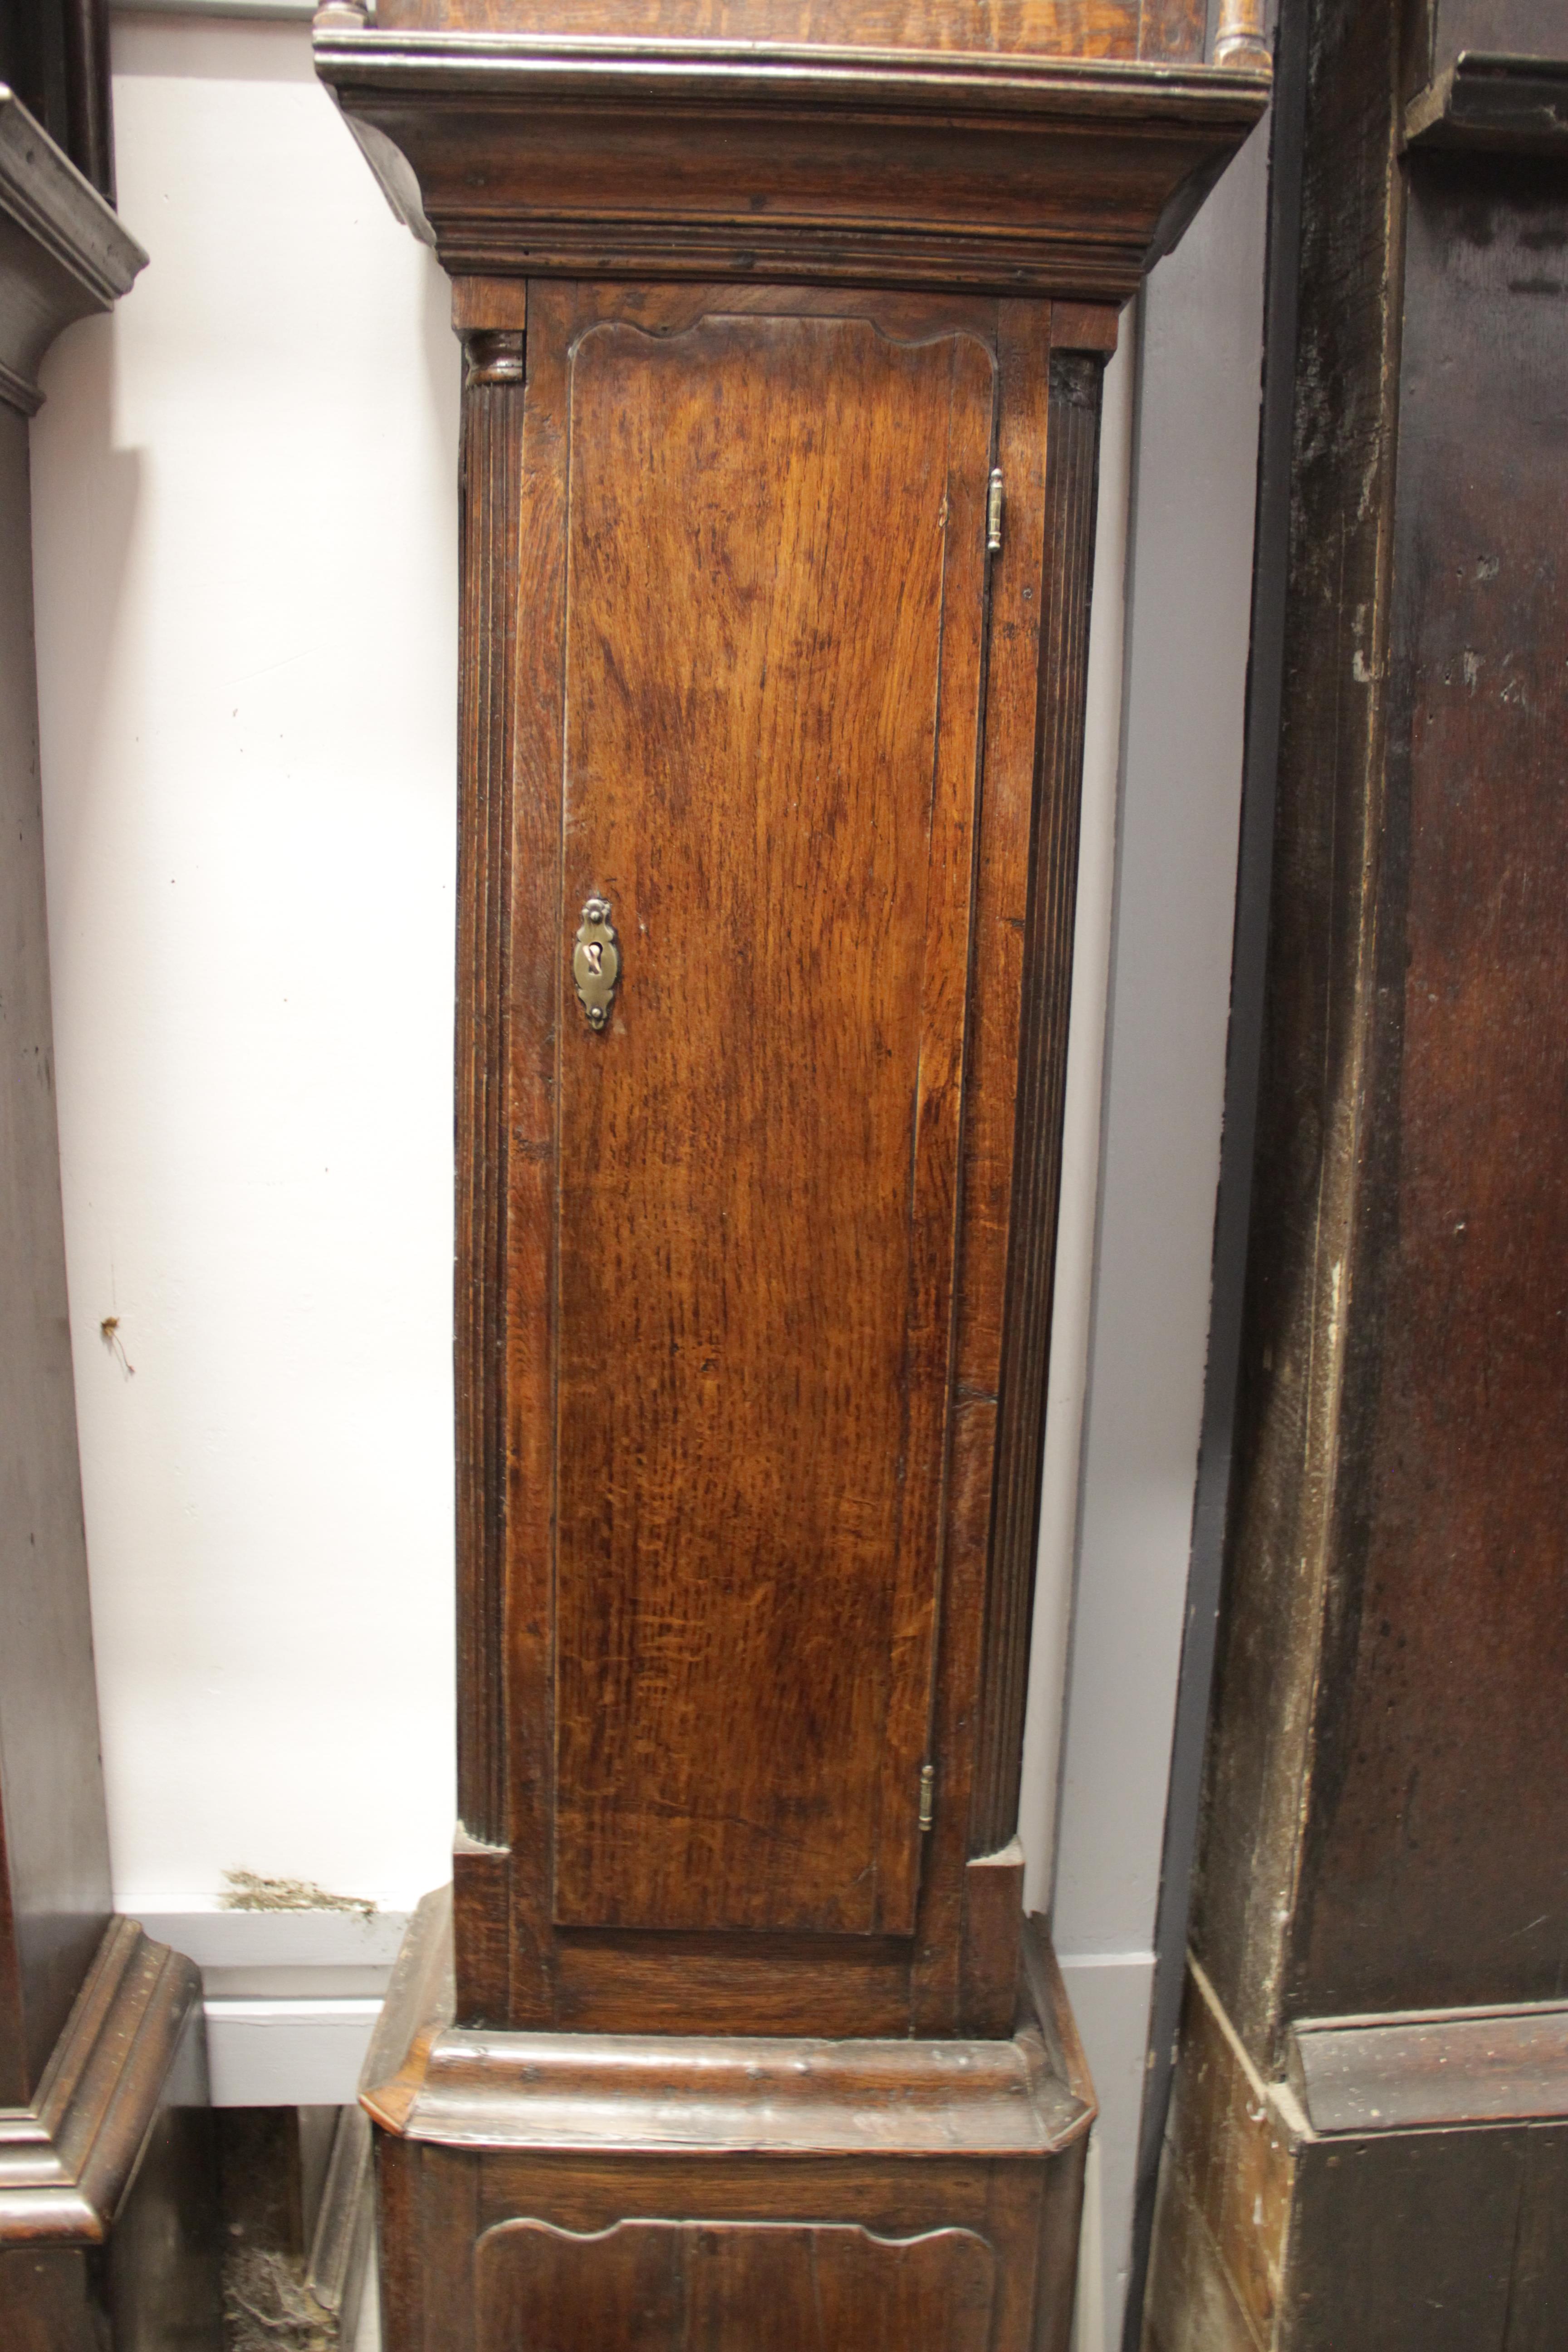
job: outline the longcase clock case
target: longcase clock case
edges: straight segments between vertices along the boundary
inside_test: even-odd
[[[1091,2093],[1043,1927],[1023,1920],[1016,1809],[1055,1229],[1100,385],[1121,302],[1258,114],[1268,85],[1251,60],[1205,66],[1183,11],[1166,12],[1174,57],[1053,60],[989,9],[987,54],[803,39],[790,11],[602,10],[393,10],[370,31],[340,6],[318,18],[317,58],[395,201],[452,268],[464,357],[458,1282],[461,1822],[452,1889],[416,1922],[365,2079],[381,2147],[386,2329],[395,2351],[1005,2352],[1065,2343]]]

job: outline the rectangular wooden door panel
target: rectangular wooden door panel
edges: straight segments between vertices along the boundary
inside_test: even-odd
[[[994,361],[978,339],[933,325],[928,341],[895,340],[867,319],[749,311],[656,335],[613,318],[579,335],[568,371],[562,940],[569,946],[591,895],[609,902],[622,967],[607,1026],[590,1027],[562,956],[559,1097],[555,1917],[563,1926],[907,1934],[913,1927],[940,1572],[984,602],[984,499],[994,433]]]
[[[996,2257],[989,2242],[967,2229],[949,2228],[910,2240],[889,2240],[854,2225],[630,2221],[589,2236],[522,2219],[488,2230],[474,2250],[479,2352],[984,2352],[991,2339]]]

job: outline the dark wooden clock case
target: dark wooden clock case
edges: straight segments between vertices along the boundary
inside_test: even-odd
[[[442,255],[464,343],[458,1280],[460,1828],[452,1892],[421,1910],[364,2080],[380,2141],[385,2325],[393,2350],[994,2352],[1066,2344],[1091,2091],[1043,1926],[1024,1920],[1016,1817],[1058,1174],[1101,373],[1121,302],[1179,230],[1266,100],[1254,45],[1205,65],[1201,7],[984,5],[965,47],[939,7],[383,5],[374,31],[340,5],[317,17],[316,58],[397,209]]]

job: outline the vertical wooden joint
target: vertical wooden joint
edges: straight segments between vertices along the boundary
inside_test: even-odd
[[[1014,2032],[1022,1966],[1024,1859],[1021,1843],[1016,1838],[999,1853],[970,1859],[965,1874],[960,2032],[977,2038],[1004,2039]]]
[[[1221,0],[1213,61],[1218,67],[1252,70],[1270,70],[1272,61],[1266,28],[1262,0]]]
[[[508,908],[512,806],[518,531],[525,341],[522,331],[483,330],[464,337],[460,715],[459,908],[457,1043],[458,1154],[455,1330],[457,1423],[459,1687],[458,1761],[459,1808],[466,1832],[482,1846],[504,1846],[509,1841],[504,1621],[506,1424],[504,1352],[509,1134],[505,1041],[509,996]]]

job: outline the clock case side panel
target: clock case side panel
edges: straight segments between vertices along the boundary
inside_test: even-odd
[[[954,1360],[933,1738],[935,1803],[913,1938],[558,1931],[551,1926],[553,1286],[555,1022],[559,1000],[564,467],[549,420],[563,404],[529,396],[563,362],[578,302],[604,298],[570,282],[458,279],[453,315],[466,345],[462,648],[458,1314],[461,1822],[455,1862],[457,2015],[468,2024],[782,2033],[1007,2033],[1014,2020],[1021,1908],[1021,1857],[988,1830],[1006,1804],[983,1759],[1012,1752],[1015,1801],[1031,1563],[998,1554],[992,1532],[997,1478],[1038,1477],[1038,1433],[1016,1434],[1032,1408],[1003,1368],[1036,1348],[1041,1404],[1046,1325],[1004,1309],[1020,1218],[1055,1218],[1068,966],[1029,977],[1031,957],[1069,947],[1091,535],[1094,448],[1082,425],[1115,333],[1115,312],[1098,307],[741,286],[721,289],[725,307],[874,318],[895,336],[984,327],[1000,370],[999,457],[1007,493],[1003,551],[994,559],[965,1072]],[[690,311],[709,289],[635,289],[647,304]]]

